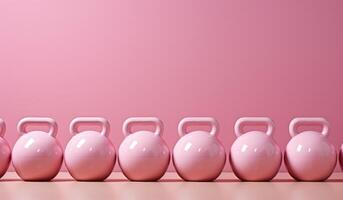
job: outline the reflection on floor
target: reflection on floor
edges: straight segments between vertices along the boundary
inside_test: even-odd
[[[174,173],[168,173],[158,182],[128,182],[121,173],[114,173],[104,182],[75,182],[66,172],[62,172],[51,182],[24,182],[19,180],[16,174],[12,172],[8,172],[0,181],[0,200],[23,199],[28,199],[37,200],[42,199],[55,200],[74,200],[78,199],[82,200],[95,199],[99,200],[114,199],[126,199],[150,200],[159,199],[163,200],[176,199],[180,200],[193,199],[215,200],[228,199],[271,200],[301,199],[322,200],[327,199],[331,200],[336,199],[343,199],[343,173],[334,173],[327,182],[296,182],[286,173],[281,173],[271,182],[241,182],[231,173],[223,173],[216,182],[184,182]]]

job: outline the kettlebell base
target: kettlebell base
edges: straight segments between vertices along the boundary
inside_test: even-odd
[[[57,173],[48,177],[26,177],[22,176],[18,173],[17,173],[20,178],[24,181],[29,182],[46,182],[50,181],[56,177],[58,173],[57,171]]]
[[[109,177],[111,175],[113,167],[114,167],[114,164],[113,166],[109,171],[103,174],[91,177],[92,176],[85,176],[73,173],[72,173],[70,169],[68,169],[69,173],[73,178],[74,179],[77,181],[88,182],[99,182],[103,181]]]
[[[222,173],[219,173],[213,176],[204,178],[191,178],[184,176],[178,171],[176,170],[177,173],[179,177],[183,179],[184,181],[191,182],[212,182],[216,180],[220,175]]]
[[[135,182],[155,182],[160,180],[161,178],[162,177],[157,178],[147,179],[138,179],[130,178],[124,174],[126,178],[130,181]]]
[[[287,153],[285,153],[284,156],[284,160],[286,168],[288,172],[293,179],[297,181],[304,182],[321,182],[325,181],[331,176],[334,171],[337,161],[335,162],[334,166],[331,171],[326,174],[328,175],[318,178],[301,178],[293,171],[291,166],[290,165],[287,157]]]

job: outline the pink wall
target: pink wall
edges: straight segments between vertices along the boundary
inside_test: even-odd
[[[331,123],[331,141],[338,147],[343,141],[343,125],[341,117],[343,113],[343,1],[337,0],[261,0],[217,0],[177,1],[91,0],[0,0],[0,117],[7,121],[8,128],[6,139],[13,145],[18,135],[15,129],[17,121],[25,116],[51,116],[58,121],[60,128],[58,138],[64,146],[70,137],[67,128],[71,119],[76,116],[105,116],[111,121],[112,129],[111,138],[117,148],[123,138],[121,128],[123,120],[130,116],[158,116],[165,122],[165,138],[171,148],[178,138],[176,131],[178,121],[185,116],[214,116],[219,120],[221,127],[220,138],[228,150],[234,139],[233,123],[240,116],[271,116],[276,123],[275,138],[283,149],[290,138],[287,127],[293,116],[325,116]]]

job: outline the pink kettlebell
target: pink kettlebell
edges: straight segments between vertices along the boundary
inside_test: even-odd
[[[15,169],[20,178],[26,181],[48,181],[54,178],[58,173],[61,167],[63,160],[63,151],[61,147],[56,139],[57,129],[57,125],[54,119],[49,118],[31,117],[27,117],[20,120],[17,126],[18,131],[21,135],[14,145],[12,153],[12,162]],[[26,127],[29,125],[46,125],[46,123],[49,127],[49,132],[39,131],[33,131],[27,132]]]
[[[287,145],[285,155],[285,163],[288,170],[291,176],[295,179],[301,181],[323,181],[327,179],[332,173],[335,167],[337,159],[336,154],[335,148],[327,139],[328,135],[329,125],[328,121],[323,118],[295,118],[290,122],[289,129],[290,134],[292,138]],[[319,124],[323,126],[321,133],[313,131],[305,131],[297,134],[297,129],[299,125],[314,125]]]
[[[129,180],[136,181],[156,181],[160,179],[165,173],[168,167],[170,160],[170,154],[169,150],[167,146],[162,138],[163,129],[163,125],[162,121],[157,118],[153,117],[135,117],[133,118],[129,118],[124,122],[123,127],[123,131],[125,138],[121,144],[119,148],[118,159],[119,164],[124,174]],[[135,124],[146,124],[148,123],[154,123],[156,128],[154,132],[149,131],[145,130],[131,133],[130,127]]]
[[[66,146],[65,153],[64,157],[66,166],[69,172],[74,179],[80,181],[101,181],[107,178],[111,173],[114,167],[116,159],[115,149],[113,145],[108,137],[110,131],[110,127],[109,123],[106,119],[98,117],[79,117],[72,120],[70,124],[70,131],[73,136]],[[79,132],[78,128],[82,125],[93,125],[96,124],[100,124],[102,129],[101,132],[91,130]]]
[[[9,166],[11,158],[11,151],[10,147],[5,139],[3,138],[6,130],[6,126],[4,121],[1,118],[0,121],[0,178],[5,174]]]
[[[178,127],[178,132],[180,137],[173,150],[173,162],[177,172],[182,179],[189,181],[211,181],[216,179],[220,174],[224,167],[226,160],[226,154],[223,146],[217,138],[219,126],[216,120],[210,117],[189,117],[181,120]],[[191,124],[195,125],[202,124],[210,124],[212,128],[210,132],[200,130],[186,133],[185,126]]]
[[[237,138],[233,144],[231,148],[230,155],[230,160],[233,171],[238,178],[244,181],[268,181],[272,179],[277,174],[282,162],[282,153],[278,145],[274,141],[272,136],[274,128],[273,122],[270,118],[264,117],[245,117],[237,120],[234,127]],[[257,131],[251,131],[246,133],[242,132],[242,127],[249,125],[263,125],[263,124],[267,125],[267,132]]]

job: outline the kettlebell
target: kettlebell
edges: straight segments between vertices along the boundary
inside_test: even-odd
[[[0,120],[0,178],[5,174],[9,166],[11,158],[11,151],[10,147],[7,142],[4,138],[4,135],[6,131],[6,127],[5,123],[1,118]]]
[[[292,138],[287,145],[285,155],[285,163],[289,173],[295,179],[299,181],[323,181],[327,179],[332,173],[335,167],[337,159],[336,154],[335,148],[328,140],[329,128],[329,124],[327,120],[323,118],[318,117],[316,118],[296,118],[291,121],[289,127],[289,131]],[[310,131],[304,131],[298,134],[296,129],[301,125],[314,125],[317,124],[322,125],[322,132]]]
[[[115,149],[113,145],[108,137],[110,130],[110,125],[107,119],[96,117],[77,117],[71,121],[70,126],[70,132],[73,136],[68,143],[65,150],[65,163],[68,170],[71,175],[75,180],[82,181],[101,181],[107,178],[111,173],[114,167],[116,159]],[[97,124],[101,125],[101,132],[90,130],[79,132],[79,127],[82,125],[95,125]]]
[[[173,161],[176,171],[181,178],[187,181],[213,181],[219,176],[224,167],[226,160],[226,154],[223,146],[217,138],[217,135],[219,128],[218,122],[214,118],[208,117],[188,117],[181,120],[178,126],[178,131],[180,138],[175,145],[173,151]],[[198,130],[187,133],[186,130],[186,125],[197,125],[199,124],[207,124],[211,125],[211,130],[210,132]]]
[[[274,125],[273,121],[269,118],[265,117],[245,117],[237,120],[234,127],[235,133],[237,138],[231,147],[230,156],[230,160],[231,166],[235,175],[241,180],[246,181],[268,181],[272,179],[278,172],[280,168],[282,160],[282,153],[279,147],[273,139],[272,135],[274,131]],[[248,125],[267,125],[267,132],[258,131],[242,132],[242,128]]]
[[[63,151],[61,147],[56,139],[57,129],[57,123],[53,119],[45,117],[27,117],[20,120],[17,126],[18,131],[21,135],[14,145],[12,153],[12,162],[15,170],[18,175],[22,179],[26,181],[48,181],[54,178],[58,173],[61,167],[63,159]],[[28,125],[49,125],[49,132],[40,131],[36,130],[28,132],[26,129]]]
[[[155,117],[133,117],[126,120],[123,125],[123,132],[125,137],[119,148],[118,161],[123,173],[129,180],[134,181],[156,181],[160,179],[165,173],[168,167],[170,160],[170,153],[168,147],[165,143],[162,137],[163,131],[163,124],[161,120]],[[130,129],[132,125],[139,124],[145,125],[149,123],[153,123],[156,128],[154,132],[143,130],[132,133]]]

